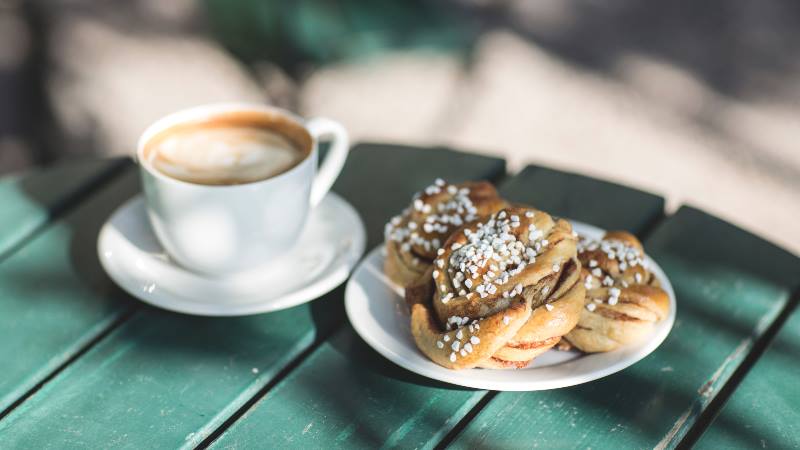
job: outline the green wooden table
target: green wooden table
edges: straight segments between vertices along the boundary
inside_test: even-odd
[[[800,258],[688,205],[667,217],[661,197],[595,179],[536,166],[509,175],[502,160],[449,150],[362,144],[354,148],[335,189],[358,209],[367,225],[369,249],[381,242],[384,221],[406,205],[411,194],[439,177],[451,180],[492,179],[509,199],[530,203],[550,212],[605,227],[627,229],[638,234],[672,280],[680,304],[673,332],[655,353],[622,372],[588,384],[545,392],[504,393],[462,388],[425,379],[384,360],[356,335],[344,316],[342,287],[311,303],[275,313],[239,318],[202,318],[171,313],[139,303],[118,289],[101,270],[95,248],[98,229],[115,208],[139,191],[137,170],[127,159],[75,163],[0,179],[0,448],[378,448],[667,448],[695,445],[705,448],[791,448],[800,446],[800,311],[795,311],[800,280]]]

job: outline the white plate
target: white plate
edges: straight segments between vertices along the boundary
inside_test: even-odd
[[[383,245],[370,252],[357,268],[347,285],[345,295],[345,304],[348,317],[358,334],[374,349],[393,362],[411,371],[430,378],[467,387],[506,391],[528,391],[552,389],[584,383],[615,373],[637,362],[656,349],[668,335],[674,323],[676,311],[675,294],[669,281],[661,268],[650,258],[646,257],[650,268],[670,297],[670,312],[666,319],[656,324],[650,335],[639,342],[607,353],[585,354],[575,351],[563,351],[551,350],[536,358],[527,368],[512,370],[494,370],[484,369],[450,370],[433,363],[417,349],[410,331],[409,315],[402,294],[402,289],[393,284],[383,274]],[[587,224],[571,221],[575,230],[581,235],[599,239],[605,231]]]
[[[146,215],[143,197],[137,196],[119,207],[101,229],[98,239],[98,254],[103,267],[112,279],[127,292],[143,301],[162,308],[188,314],[214,316],[235,316],[269,312],[287,308],[315,299],[333,289],[344,281],[364,251],[365,233],[362,221],[351,205],[334,193],[329,193],[311,213],[299,241],[291,251],[266,267],[224,278],[207,277],[184,269],[169,258],[155,236]]]

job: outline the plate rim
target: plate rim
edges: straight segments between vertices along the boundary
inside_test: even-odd
[[[671,282],[659,264],[647,254],[645,255],[658,279],[667,293],[670,300],[670,311],[667,318],[663,321],[662,328],[646,342],[639,343],[640,348],[626,358],[593,371],[555,380],[485,380],[466,378],[461,374],[465,371],[447,369],[437,365],[427,366],[409,363],[407,357],[398,354],[366,330],[366,326],[358,317],[365,312],[357,311],[354,297],[355,280],[366,264],[382,252],[385,242],[381,242],[378,246],[369,251],[356,267],[345,288],[345,308],[348,319],[358,335],[372,348],[383,356],[404,369],[434,380],[470,388],[503,391],[533,391],[554,389],[582,384],[612,375],[637,363],[655,351],[670,334],[674,326],[677,310],[677,300]],[[568,219],[572,225],[588,230],[593,234],[602,235],[607,230],[578,220]],[[520,379],[536,369],[532,368],[528,370],[507,370],[511,373],[518,373]],[[413,344],[417,357],[430,362]],[[493,369],[471,369],[477,371]],[[571,360],[561,364],[569,363],[576,360]]]
[[[112,258],[105,255],[113,231],[111,225],[112,219],[138,202],[144,202],[143,195],[140,193],[127,200],[115,209],[104,222],[100,230],[96,243],[97,254],[102,268],[117,286],[136,299],[156,307],[174,312],[198,316],[215,317],[238,317],[272,312],[282,310],[315,300],[334,289],[345,281],[362,259],[366,244],[366,230],[363,220],[358,212],[346,199],[331,191],[324,198],[320,205],[327,200],[339,203],[337,207],[344,208],[354,218],[352,232],[353,243],[350,250],[343,255],[341,264],[313,283],[274,299],[268,301],[239,304],[231,303],[224,304],[194,301],[182,294],[160,292],[156,295],[143,291],[133,277]]]

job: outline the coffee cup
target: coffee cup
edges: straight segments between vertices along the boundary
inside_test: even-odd
[[[309,213],[325,196],[343,167],[349,148],[347,132],[338,122],[323,118],[303,119],[285,110],[265,105],[226,103],[200,106],[173,113],[157,121],[145,130],[138,143],[137,155],[149,219],[156,236],[170,257],[188,270],[211,276],[225,276],[257,269],[272,263],[292,248],[300,236]],[[328,139],[331,144],[324,162],[317,168],[319,142]]]

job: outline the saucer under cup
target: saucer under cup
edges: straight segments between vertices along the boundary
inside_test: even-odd
[[[318,298],[345,281],[365,249],[366,234],[363,223],[353,207],[336,193],[328,193],[315,209],[311,210],[303,232],[291,250],[264,266],[249,271],[222,277],[207,276],[185,269],[169,257],[157,239],[148,220],[143,197],[137,196],[119,207],[102,228],[98,238],[98,254],[102,265],[111,278],[127,292],[143,301],[165,309],[189,314],[215,316],[232,316],[262,313],[288,308]]]

